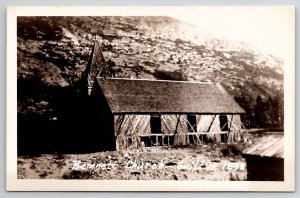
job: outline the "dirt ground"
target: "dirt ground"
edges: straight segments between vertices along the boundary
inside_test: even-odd
[[[207,180],[218,181],[241,180],[246,180],[247,175],[246,164],[241,155],[241,150],[244,145],[210,144],[199,145],[182,148],[163,148],[159,147],[145,148],[137,150],[123,151],[115,151],[91,153],[87,154],[42,154],[38,156],[19,156],[17,161],[18,167],[18,179],[92,179],[109,180],[113,179],[122,180]]]

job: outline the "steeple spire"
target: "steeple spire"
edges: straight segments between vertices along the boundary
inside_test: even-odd
[[[104,57],[103,54],[101,47],[101,45],[99,41],[95,39],[92,51],[90,60],[85,72],[85,78],[87,78],[87,82],[88,84],[87,86],[91,88],[93,85],[94,81],[96,77],[101,77],[105,78],[110,73]]]

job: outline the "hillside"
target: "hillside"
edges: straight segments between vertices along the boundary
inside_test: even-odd
[[[44,114],[50,111],[52,116],[58,114],[56,100],[46,90],[59,87],[66,89],[76,86],[80,79],[84,70],[88,63],[93,43],[95,37],[101,41],[105,59],[111,64],[116,77],[158,79],[216,82],[221,83],[229,93],[236,97],[241,106],[245,108],[259,96],[266,101],[270,97],[276,100],[276,108],[281,105],[279,112],[283,112],[283,61],[269,54],[265,54],[244,43],[216,37],[204,32],[199,28],[169,17],[18,17],[18,86],[18,112],[22,114],[33,113]],[[250,107],[249,111],[254,111]]]

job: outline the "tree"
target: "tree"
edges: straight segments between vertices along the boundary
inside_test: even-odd
[[[257,128],[258,127],[263,127],[264,125],[264,103],[262,98],[259,94],[256,99],[256,104],[254,109],[255,113],[255,118]]]

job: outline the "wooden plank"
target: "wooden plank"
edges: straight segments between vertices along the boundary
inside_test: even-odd
[[[121,134],[122,132],[121,128],[124,121],[124,117],[126,116],[123,115],[115,115],[115,120],[114,118],[115,124],[115,134],[116,136]]]
[[[184,134],[188,133],[188,127],[186,123],[187,123],[187,116],[185,115],[181,115],[183,116],[180,116],[179,128],[177,129],[179,129],[179,133],[183,133]]]
[[[187,121],[186,115],[163,115],[161,116],[162,120],[162,125],[163,133],[166,134],[175,133],[173,134],[180,133],[186,133],[188,132],[187,123],[186,125]]]
[[[218,132],[221,132],[220,127],[219,115],[215,115],[214,118],[214,120],[210,127],[209,132],[208,130],[207,137],[208,139],[212,139],[213,141],[220,142],[221,140],[221,135],[218,133],[217,135],[217,131]]]
[[[171,136],[167,136],[167,145],[170,146],[169,137]]]
[[[178,129],[180,121],[180,114],[178,117],[176,116],[177,119],[175,132],[173,133],[177,134],[178,133]]]
[[[176,124],[177,122],[176,115],[163,115],[161,116],[162,132],[165,134],[175,133],[176,129]]]
[[[191,124],[187,118],[187,124],[189,125],[193,132],[192,133],[188,132],[188,134],[193,134],[191,135],[197,134],[197,125],[196,123],[196,131],[195,131],[193,126]],[[199,143],[200,143],[200,139],[199,139],[198,135],[196,135],[196,138]],[[189,144],[190,144],[189,137],[187,137],[188,143]],[[193,138],[194,140],[194,135]]]
[[[173,136],[176,134],[144,134],[142,135],[138,135],[139,137],[143,137],[158,136]],[[186,135],[206,135],[209,133],[205,132],[199,132],[195,133],[186,133]],[[223,131],[218,131],[214,132],[210,132],[210,134],[226,134],[229,132]]]
[[[210,127],[210,126],[213,122],[215,115],[198,115],[196,116],[197,126],[197,132],[205,132],[209,131]]]
[[[150,115],[120,115],[116,117],[115,128],[115,134],[118,135],[123,134],[127,135],[140,134],[149,134],[150,132]]]
[[[212,122],[211,121],[209,128],[208,129],[208,133],[210,131],[211,127],[212,127],[216,117],[216,116],[215,114]]]

